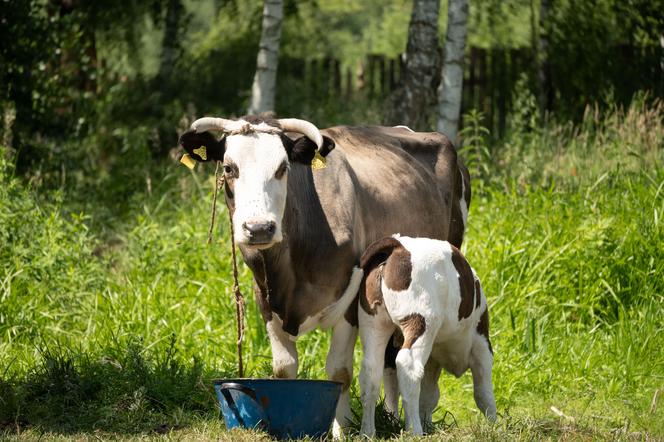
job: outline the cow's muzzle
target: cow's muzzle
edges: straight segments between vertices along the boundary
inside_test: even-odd
[[[248,245],[266,245],[272,243],[276,229],[276,223],[273,221],[269,221],[265,222],[244,222],[242,225],[243,232],[246,236],[248,240]]]

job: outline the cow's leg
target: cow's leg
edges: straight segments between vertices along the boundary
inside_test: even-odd
[[[384,306],[379,306],[375,315],[368,314],[362,308],[358,309],[358,319],[363,352],[363,356],[360,373],[360,381],[361,399],[363,411],[362,417],[361,434],[371,437],[375,436],[375,408],[380,390],[380,383],[385,355],[385,349],[395,327],[391,321]]]
[[[395,343],[394,335],[388,342],[385,351],[385,367],[383,373],[383,381],[385,397],[385,410],[397,417],[399,416],[398,407],[399,396],[397,375],[396,374],[396,356],[400,348]]]
[[[342,392],[338,402],[333,427],[333,435],[336,439],[342,436],[342,428],[348,425],[352,416],[350,408],[350,399],[349,388],[352,381],[353,369],[353,352],[358,330],[356,326],[351,325],[345,318],[341,318],[333,328],[330,348],[326,360],[326,371],[329,379],[343,383]]]
[[[272,352],[272,361],[273,373],[276,378],[286,378],[293,379],[297,377],[298,362],[298,358],[296,345],[289,335],[283,330],[281,321],[274,315],[266,324]]]
[[[473,378],[474,398],[477,406],[485,415],[488,419],[492,421],[496,419],[496,408],[492,384],[492,372],[493,356],[488,339],[480,334],[476,334],[473,338],[470,361],[470,366]]]
[[[420,406],[420,413],[423,430],[427,431],[432,428],[432,415],[440,397],[440,392],[438,382],[441,371],[441,365],[431,358],[430,357],[425,366],[424,375],[421,383]]]
[[[428,327],[421,336],[417,337],[414,343],[408,348],[407,344],[399,351],[396,360],[399,389],[401,393],[405,415],[406,425],[406,430],[412,431],[416,435],[422,435],[423,433],[420,418],[419,408],[420,390],[421,382],[424,375],[424,367],[430,355],[432,347],[438,327],[433,324],[427,324],[427,327],[432,326],[430,331]],[[404,332],[404,338],[405,342],[409,342],[409,338]]]

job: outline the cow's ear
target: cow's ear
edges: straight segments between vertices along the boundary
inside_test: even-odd
[[[319,151],[322,157],[326,157],[335,147],[335,141],[330,138],[324,135],[323,136],[323,144]]]
[[[223,161],[225,149],[225,137],[219,140],[209,132],[202,132],[198,133],[193,130],[189,130],[180,136],[179,143],[189,156],[199,162],[216,161]]]
[[[285,136],[281,136],[290,161],[310,165],[315,156],[317,148],[316,144],[312,140],[305,136],[299,138],[294,141]],[[319,153],[324,157],[335,147],[334,141],[330,138],[326,136],[323,136],[323,146],[319,149]]]

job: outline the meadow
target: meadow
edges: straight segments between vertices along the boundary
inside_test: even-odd
[[[589,107],[580,124],[551,122],[533,127],[516,115],[506,138],[489,143],[483,128],[469,116],[462,153],[470,168],[474,193],[463,251],[482,279],[490,305],[491,337],[495,353],[493,378],[499,418],[495,425],[486,424],[473,403],[471,375],[458,379],[443,374],[434,440],[664,440],[664,135],[664,103],[638,96],[628,109],[614,108],[601,112]],[[131,168],[82,189],[63,185],[52,191],[16,176],[10,160],[0,158],[0,439],[17,440],[202,440],[253,440],[265,437],[253,432],[227,432],[220,420],[210,380],[234,374],[236,365],[230,248],[225,207],[221,210],[213,244],[206,245],[214,181],[212,168],[200,167],[192,172],[170,160],[151,163],[145,176],[129,176]],[[244,347],[246,371],[252,376],[270,375],[270,351],[265,329],[253,299],[250,271],[240,266],[241,288],[248,301]],[[323,379],[329,333],[316,330],[297,342],[301,357],[299,376]],[[411,440],[383,416],[379,430],[381,436]],[[359,411],[357,378],[353,406]],[[357,343],[356,363],[362,351]]]

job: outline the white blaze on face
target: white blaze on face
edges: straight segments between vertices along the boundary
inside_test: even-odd
[[[234,167],[238,176],[234,180],[234,189],[235,211],[233,217],[233,224],[235,235],[235,241],[239,244],[250,245],[251,235],[246,229],[247,225],[267,223],[274,223],[274,233],[268,243],[255,244],[260,248],[267,248],[282,240],[282,220],[285,208],[287,189],[287,173],[277,174],[289,161],[280,137],[274,134],[255,132],[244,135],[233,135],[228,137],[226,143],[227,148],[224,157],[224,165]]]

